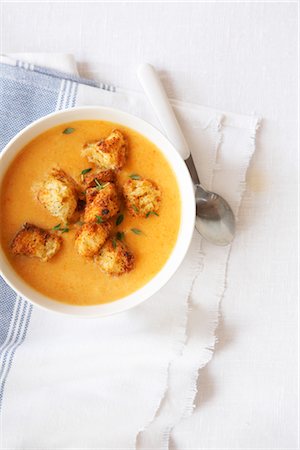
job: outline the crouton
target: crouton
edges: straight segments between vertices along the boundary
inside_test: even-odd
[[[99,222],[106,221],[115,216],[119,212],[120,208],[120,201],[117,190],[115,184],[107,182],[103,184],[96,188],[88,188],[86,191],[86,206],[84,216],[84,222]]]
[[[76,209],[79,189],[74,180],[61,169],[53,168],[48,176],[41,185],[37,193],[37,197],[40,202],[48,211],[52,216],[57,217],[66,223],[73,215]]]
[[[106,139],[98,141],[85,144],[83,148],[81,153],[83,157],[86,157],[89,161],[93,163],[103,170],[111,169],[112,170],[119,170],[125,164],[126,158],[127,144],[125,139],[122,133],[118,130],[114,129],[111,133]]]
[[[113,275],[118,276],[130,272],[134,267],[134,256],[128,248],[126,244],[119,240],[115,239],[108,239],[100,251],[99,255],[95,256],[94,259],[95,262],[99,267],[101,271],[109,275]]]
[[[161,201],[161,192],[158,186],[152,181],[148,179],[129,179],[123,186],[123,192],[126,204],[129,214],[135,217],[147,217],[151,214],[156,214],[158,213]]]
[[[109,170],[96,171],[92,171],[86,174],[83,178],[83,184],[86,188],[95,187],[99,186],[99,183],[102,184],[106,182],[115,182],[116,178],[116,174],[115,171],[108,169]]]
[[[91,257],[97,254],[107,239],[111,230],[112,226],[112,222],[106,222],[101,224],[95,223],[86,223],[81,226],[76,235],[75,246],[78,252],[82,256]]]
[[[62,242],[62,238],[55,233],[51,233],[48,231],[26,222],[13,239],[11,246],[11,250],[14,255],[22,255],[30,257],[36,257],[45,262],[52,258],[60,249]]]

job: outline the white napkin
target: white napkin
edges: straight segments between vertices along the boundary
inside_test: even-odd
[[[34,308],[26,340],[17,351],[5,391],[5,406],[2,416],[2,437],[4,446],[16,449],[57,449],[62,448],[133,449],[137,440],[138,448],[167,448],[171,428],[184,417],[191,413],[195,394],[198,369],[206,364],[211,357],[215,339],[214,332],[218,318],[218,306],[225,288],[226,270],[231,248],[217,248],[202,241],[196,231],[185,261],[172,279],[159,293],[143,304],[127,312],[111,317],[90,320],[64,317]],[[224,194],[237,213],[244,187],[246,170],[255,146],[256,118],[236,115],[178,102],[174,102],[202,180],[207,185]],[[106,105],[119,108],[140,116],[157,126],[157,121],[143,94],[119,89],[111,92],[79,84],[76,106],[87,104]],[[66,66],[60,68],[54,55],[55,69],[64,70]],[[47,65],[51,66],[52,56],[47,54]],[[39,55],[34,55],[34,62],[40,65]],[[64,61],[72,67],[69,56]],[[25,55],[28,62],[33,61],[30,55]]]

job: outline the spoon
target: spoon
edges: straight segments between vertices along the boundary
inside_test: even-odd
[[[174,146],[185,161],[188,168],[195,187],[196,213],[196,227],[199,233],[207,240],[217,245],[227,245],[231,243],[235,233],[235,218],[232,209],[224,198],[219,195],[204,188],[200,181],[188,146],[165,91],[155,70],[150,64],[145,63],[139,66],[138,71],[138,77],[147,97],[153,108],[170,141]]]

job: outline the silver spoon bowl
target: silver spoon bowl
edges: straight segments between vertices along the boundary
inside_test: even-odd
[[[230,244],[234,237],[235,233],[235,217],[231,208],[225,199],[219,195],[204,188],[201,184],[191,155],[185,161],[188,168],[195,187],[196,215],[196,227],[199,233],[207,240],[214,243],[214,244],[224,246]]]
[[[227,202],[218,194],[206,190],[199,184],[195,186],[196,188],[195,194],[196,204],[196,227],[199,233],[207,240],[214,243],[214,244],[224,246],[230,244],[234,237],[235,233],[235,218],[231,208]]]

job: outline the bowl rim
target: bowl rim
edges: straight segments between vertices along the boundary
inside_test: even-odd
[[[39,135],[57,125],[82,120],[100,120],[114,122],[132,129],[143,135],[157,146],[169,163],[175,175],[181,197],[181,221],[176,242],[169,257],[158,273],[137,290],[126,296],[111,302],[93,305],[73,305],[56,300],[41,293],[28,284],[17,273],[8,260],[0,242],[0,273],[8,285],[19,295],[33,304],[46,310],[70,316],[83,317],[102,317],[118,313],[139,305],[157,292],[172,278],[182,262],[189,248],[193,233],[195,221],[195,205],[193,184],[187,168],[183,160],[171,142],[155,127],[146,121],[134,115],[118,109],[102,106],[90,106],[74,107],[53,112],[36,120],[21,130],[9,141],[0,154],[1,167],[0,174],[0,189],[3,178],[9,166],[24,146]],[[79,117],[86,114],[92,116],[96,114],[94,118]],[[108,116],[105,118],[96,117],[103,115]],[[26,142],[20,143],[24,137]],[[1,163],[6,160],[6,165]],[[156,141],[163,143],[158,145]],[[39,131],[39,127],[44,128]]]

